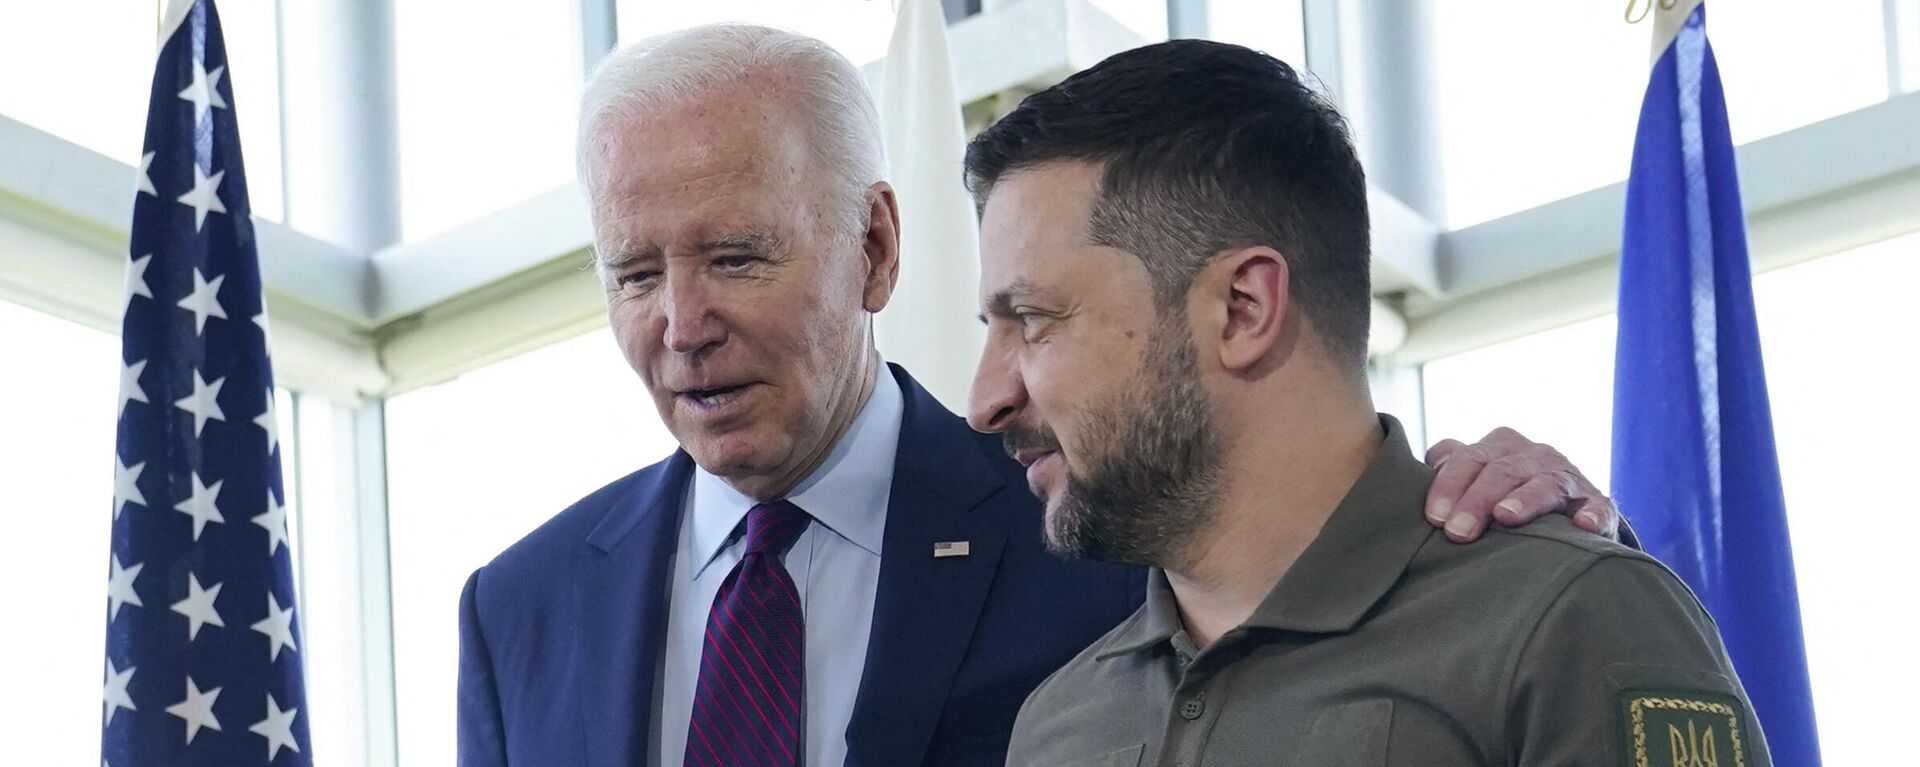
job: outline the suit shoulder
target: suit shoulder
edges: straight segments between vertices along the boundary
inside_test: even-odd
[[[989,475],[1000,488],[988,501],[997,505],[1010,505],[1022,513],[1037,514],[1040,508],[1037,500],[1028,492],[1024,467],[1009,456],[1005,450],[1003,439],[999,434],[976,432],[959,416],[943,412],[939,417],[949,420],[951,426],[914,432],[903,430],[899,449],[903,451],[924,449],[930,440],[940,440],[944,443],[960,443],[962,456],[967,450],[978,454],[983,473],[971,474],[976,479],[984,481]]]
[[[1026,486],[1025,468],[1011,458],[1006,452],[1002,436],[997,434],[974,432],[968,426],[968,437],[971,441],[973,448],[979,452],[992,471],[1008,482],[1024,495]]]
[[[478,571],[477,575],[490,583],[502,581],[520,581],[552,570],[556,562],[576,556],[579,548],[586,545],[586,538],[616,506],[618,502],[636,489],[657,480],[668,462],[663,460],[611,482],[574,502],[498,554]]]

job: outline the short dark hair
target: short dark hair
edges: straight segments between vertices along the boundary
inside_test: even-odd
[[[967,185],[983,209],[994,184],[1011,172],[1055,161],[1095,161],[1104,167],[1088,233],[1094,242],[1137,254],[1153,280],[1161,308],[1179,310],[1194,277],[1215,257],[1229,248],[1270,245],[1287,259],[1290,290],[1330,352],[1364,367],[1370,310],[1369,227],[1365,179],[1342,116],[1283,61],[1240,46],[1200,40],[1174,40],[1121,52],[1026,99],[1011,113],[971,140],[965,158]]]

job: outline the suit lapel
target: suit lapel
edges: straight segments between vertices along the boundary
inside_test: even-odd
[[[977,436],[896,366],[892,371],[905,391],[905,405],[883,543],[881,568],[867,661],[848,732],[849,764],[890,766],[922,763],[996,571],[1006,537],[1004,509],[982,503],[1005,485],[977,449]],[[968,556],[933,557],[935,543],[967,541]]]
[[[663,468],[617,501],[586,539],[591,548],[575,588],[579,619],[573,668],[587,752],[591,765],[622,766],[647,763],[657,664],[664,640],[672,567],[685,490],[694,464],[682,451],[671,457]]]

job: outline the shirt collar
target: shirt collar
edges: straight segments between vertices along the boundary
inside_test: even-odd
[[[1352,629],[1401,577],[1414,556],[1434,531],[1420,512],[1433,476],[1430,469],[1413,456],[1402,427],[1391,415],[1379,415],[1384,437],[1377,453],[1312,542],[1243,625],[1315,633],[1336,633]],[[1151,570],[1146,602],[1096,657],[1103,659],[1168,642],[1183,627],[1174,595],[1162,570]]]
[[[904,406],[902,392],[881,363],[869,398],[828,456],[787,498],[832,532],[878,557],[880,553]],[[733,544],[746,514],[757,502],[704,469],[696,467],[691,488],[690,550],[696,564],[690,571],[695,578],[725,549]]]

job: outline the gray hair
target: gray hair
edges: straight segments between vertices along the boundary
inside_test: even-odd
[[[865,189],[884,178],[885,160],[878,112],[859,70],[824,42],[795,33],[747,24],[714,24],[656,36],[614,50],[597,67],[584,87],[578,132],[577,168],[580,182],[592,193],[596,189],[594,164],[600,153],[596,139],[607,123],[660,109],[756,73],[777,72],[794,76],[793,96],[810,137],[808,142],[830,184],[827,193],[841,199],[842,232],[859,232],[866,226]]]

